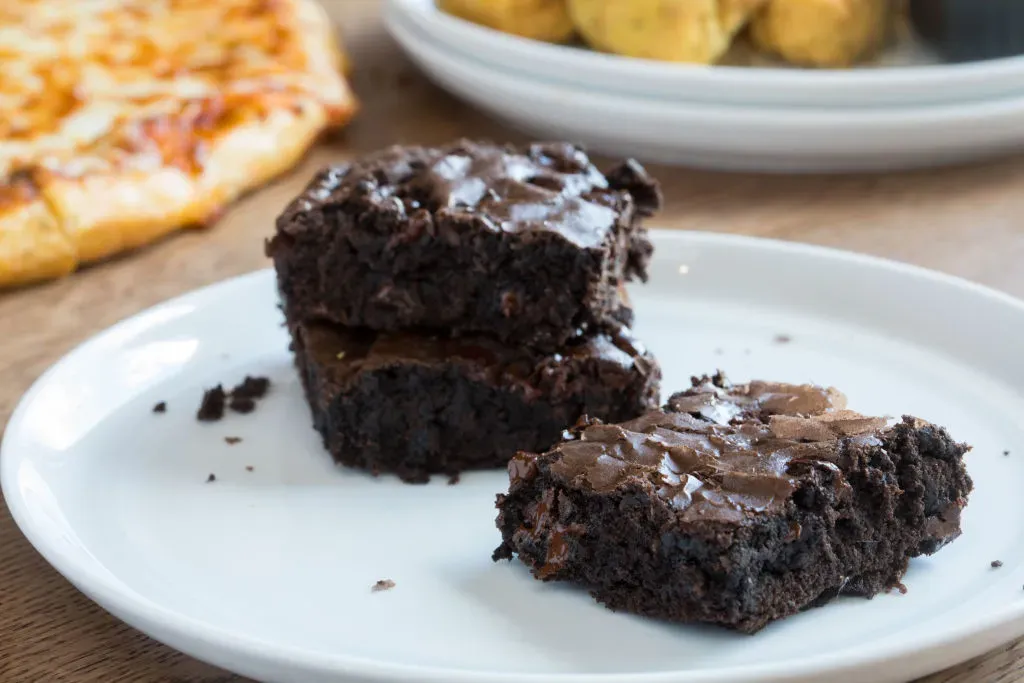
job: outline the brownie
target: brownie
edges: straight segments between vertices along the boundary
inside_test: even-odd
[[[432,473],[454,474],[471,469],[505,467],[509,458],[522,449],[542,450],[556,442],[566,427],[585,414],[612,420],[630,419],[657,405],[660,368],[625,328],[592,333],[568,342],[556,353],[546,355],[502,345],[487,336],[452,338],[421,332],[379,332],[320,324],[293,327],[293,349],[315,425],[333,459],[342,464],[377,472],[392,472],[409,482],[426,482]]]
[[[960,513],[973,486],[962,461],[968,446],[952,440],[944,429],[909,416],[889,427],[887,419],[866,417],[845,408],[845,397],[833,388],[761,382],[732,386],[721,376],[695,379],[693,389],[673,396],[665,407],[619,425],[583,420],[558,445],[542,455],[522,452],[509,462],[509,494],[498,496],[498,524],[503,540],[493,559],[519,558],[538,579],[568,581],[584,587],[609,608],[677,622],[704,622],[752,634],[772,621],[843,595],[870,597],[899,584],[911,557],[933,553],[960,535]]]
[[[567,144],[536,144],[524,149],[463,140],[442,148],[394,147],[355,162],[324,169],[278,219],[275,236],[267,243],[267,254],[273,258],[286,315],[293,322],[327,322],[382,331],[430,328],[453,335],[486,333],[506,343],[553,351],[588,327],[613,321],[630,324],[632,312],[619,295],[627,279],[644,279],[652,248],[640,221],[661,206],[659,188],[639,164],[630,160],[604,175],[580,148]]]

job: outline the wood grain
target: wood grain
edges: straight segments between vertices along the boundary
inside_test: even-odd
[[[458,136],[521,139],[429,84],[409,65],[380,27],[377,0],[331,0],[327,3],[357,61],[356,87],[365,104],[361,116],[345,133],[321,146],[299,169],[239,203],[212,230],[179,235],[125,257],[87,269],[69,279],[0,296],[0,424],[5,424],[18,398],[46,367],[82,340],[124,317],[181,292],[268,265],[261,249],[277,210],[300,188],[315,167],[393,143],[438,143]],[[773,177],[719,174],[653,168],[664,184],[669,205],[658,223],[665,228],[731,232],[827,245],[898,259],[966,277],[1023,297],[1024,293],[1024,159],[931,172],[853,177]],[[121,681],[210,683],[243,680],[197,662],[151,640],[107,615],[51,570],[20,535],[4,506],[0,511],[0,681],[98,683]],[[927,683],[1007,683],[1024,679],[1024,640],[929,679]]]

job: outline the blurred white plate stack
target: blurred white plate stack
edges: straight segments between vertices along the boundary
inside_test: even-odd
[[[777,172],[835,172],[881,170],[934,166],[1024,150],[1024,56],[961,64],[941,64],[911,41],[885,56],[879,65],[849,70],[809,70],[789,67],[699,66],[663,63],[602,54],[584,49],[548,44],[507,35],[448,16],[437,9],[433,0],[389,0],[385,16],[390,31],[410,56],[440,86],[513,125],[539,137],[575,140],[601,153],[636,156],[650,161],[720,169]]]

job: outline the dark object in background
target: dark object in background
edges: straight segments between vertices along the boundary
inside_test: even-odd
[[[1002,58],[1024,54],[1024,3],[1020,0],[910,0],[910,15],[913,24],[924,39],[936,49],[946,59],[957,62]]]

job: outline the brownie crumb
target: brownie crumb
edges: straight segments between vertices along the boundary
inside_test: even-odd
[[[247,472],[252,472],[254,471],[254,467],[251,465],[246,465],[245,468]]]
[[[212,473],[211,472],[206,480],[206,483],[212,483],[216,481],[216,475]]]
[[[448,485],[457,485],[460,481],[460,476],[458,473],[450,474],[448,481]]]
[[[229,445],[234,445],[242,441],[242,437],[230,436],[224,437],[225,442]]]
[[[778,334],[773,338],[774,343],[779,344],[787,344],[792,341],[792,337],[788,335],[782,334]]]
[[[1003,562],[999,560],[996,560],[992,561],[990,566],[993,568],[999,568],[1003,566]]]
[[[243,398],[258,399],[265,396],[270,386],[270,382],[268,378],[264,377],[256,377],[246,376],[242,383],[234,387],[231,392],[232,398]]]
[[[197,420],[206,422],[217,421],[223,418],[225,407],[226,395],[222,385],[218,385],[205,391],[197,415]]]
[[[232,395],[230,400],[229,407],[232,411],[244,414],[252,413],[255,408],[255,402],[253,399],[246,396],[242,396]]]
[[[1008,450],[1004,450],[1003,453],[1004,456],[1008,456],[1010,455],[1010,451]]]
[[[901,582],[897,582],[894,587],[902,595],[907,595],[908,591],[907,587]]]
[[[371,591],[374,592],[379,592],[389,590],[395,587],[395,581],[388,579],[383,579],[378,581],[372,586]]]
[[[167,405],[165,401],[160,401],[153,406],[152,411],[154,413],[165,413],[167,409]]]

